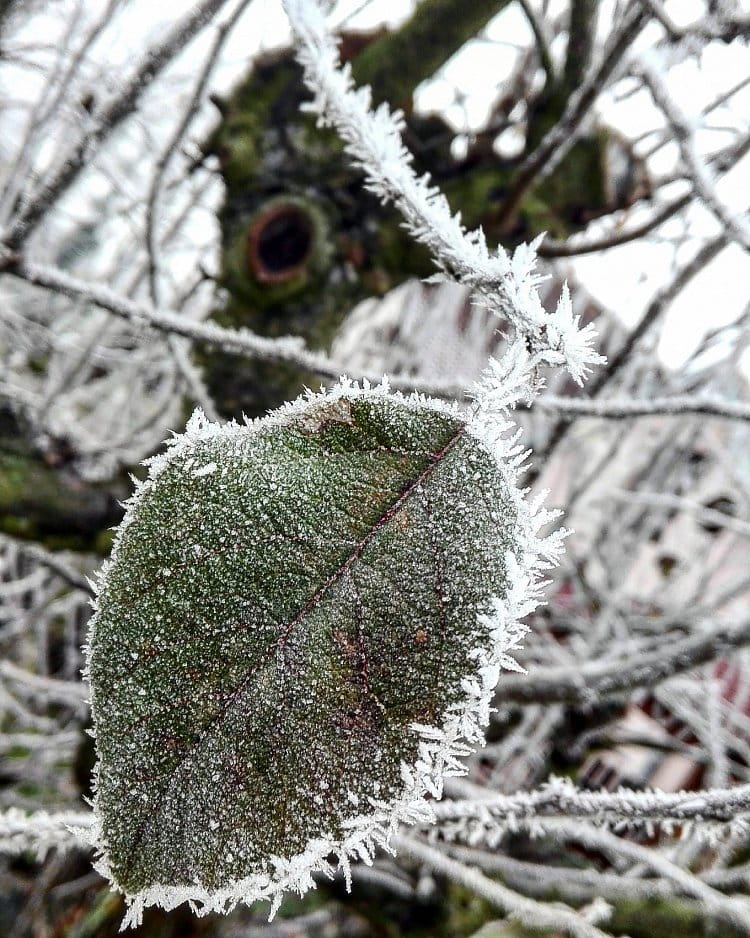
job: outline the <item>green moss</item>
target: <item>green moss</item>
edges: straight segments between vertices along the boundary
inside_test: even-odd
[[[655,900],[620,902],[615,904],[613,914],[607,925],[608,930],[617,936],[626,934],[632,938],[693,938],[739,938],[746,933],[727,924],[718,924],[706,915],[696,904],[676,898],[668,900]]]
[[[508,5],[508,0],[437,0],[427,0],[419,5],[411,17],[399,30],[387,33],[367,46],[354,60],[353,73],[357,83],[371,85],[376,102],[387,101],[392,105],[410,110],[413,90],[422,81],[430,77],[463,45],[478,34],[490,19]]]

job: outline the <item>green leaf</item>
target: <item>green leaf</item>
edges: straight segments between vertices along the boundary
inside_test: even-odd
[[[131,500],[99,587],[89,646],[89,670],[98,754],[96,808],[105,873],[135,902],[131,922],[153,901],[169,907],[187,899],[215,908],[263,897],[277,899],[285,888],[304,890],[333,853],[347,870],[347,856],[366,856],[397,821],[415,819],[426,786],[438,793],[442,775],[457,771],[455,755],[468,751],[460,740],[479,738],[477,708],[484,707],[498,675],[492,601],[508,591],[508,563],[521,554],[518,494],[508,480],[511,474],[455,411],[439,404],[345,386],[296,403],[252,425],[219,427],[194,417],[185,435],[151,463],[149,477]]]

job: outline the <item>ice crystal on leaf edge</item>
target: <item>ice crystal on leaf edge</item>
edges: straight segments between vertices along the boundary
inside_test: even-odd
[[[155,904],[169,911],[186,901],[197,915],[229,911],[238,904],[269,900],[272,919],[287,891],[302,894],[316,885],[312,874],[332,875],[341,870],[348,886],[351,882],[351,860],[370,864],[376,849],[389,850],[389,840],[400,824],[428,824],[433,816],[425,794],[440,798],[443,778],[465,774],[466,768],[460,760],[484,742],[483,728],[489,721],[492,696],[502,669],[520,670],[511,653],[518,648],[528,628],[519,621],[539,605],[544,572],[556,564],[566,532],[563,528],[541,537],[539,531],[560,513],[542,508],[543,495],[530,501],[515,483],[527,455],[519,444],[519,432],[503,411],[478,407],[473,418],[461,415],[457,406],[416,394],[407,395],[391,391],[385,378],[380,385],[358,384],[343,377],[335,387],[317,394],[310,391],[263,418],[242,424],[213,424],[197,409],[182,434],[173,436],[165,453],[150,458],[148,479],[137,483],[117,535],[111,559],[103,565],[95,585],[99,597],[117,556],[118,543],[132,519],[133,509],[173,459],[189,451],[198,441],[281,425],[318,403],[363,397],[420,409],[430,408],[466,422],[465,430],[493,456],[511,502],[517,512],[516,551],[506,555],[507,595],[491,599],[492,613],[479,615],[478,623],[487,640],[469,653],[476,668],[461,681],[462,700],[447,707],[439,725],[410,725],[419,740],[415,764],[400,763],[404,787],[400,796],[386,801],[370,798],[370,812],[355,814],[342,824],[345,834],[339,839],[320,837],[309,841],[305,850],[290,858],[269,857],[273,873],[251,875],[214,890],[197,883],[189,886],[153,885],[133,894],[121,887],[110,866],[96,787],[100,765],[95,768],[94,824],[84,835],[97,851],[96,869],[125,895],[128,907],[122,928],[140,924],[144,909]],[[97,617],[93,617],[86,650],[88,670]],[[96,693],[92,688],[92,709],[96,719]]]

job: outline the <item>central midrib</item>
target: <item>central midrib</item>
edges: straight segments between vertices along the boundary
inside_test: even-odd
[[[431,455],[431,462],[404,489],[397,498],[376,521],[346,559],[316,591],[292,619],[286,624],[277,642],[283,646],[296,625],[305,618],[331,588],[343,577],[359,558],[367,545],[400,509],[411,496],[414,491],[435,469],[465,431],[465,425],[460,425],[441,449]]]

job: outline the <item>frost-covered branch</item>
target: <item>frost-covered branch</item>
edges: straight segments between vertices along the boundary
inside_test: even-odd
[[[723,823],[734,821],[738,815],[750,813],[750,784],[731,788],[675,793],[655,791],[638,791],[622,788],[614,792],[581,790],[566,778],[553,778],[539,789],[508,795],[493,794],[485,789],[477,790],[475,797],[469,800],[444,800],[434,805],[433,810],[438,823],[454,821],[505,821],[510,829],[519,819],[548,818],[583,818],[604,826],[625,826],[647,824],[654,822],[712,821]]]
[[[74,143],[52,176],[42,180],[36,191],[27,195],[3,239],[8,247],[18,249],[86,167],[92,155],[124,119],[133,113],[141,96],[151,85],[155,78],[191,40],[214,14],[223,6],[226,0],[203,0],[179,20],[160,42],[149,50],[128,79],[115,94],[94,111],[82,137]]]
[[[577,131],[607,83],[616,72],[629,48],[647,21],[648,17],[637,2],[630,6],[621,25],[614,30],[601,54],[600,61],[571,95],[559,120],[544,136],[535,149],[526,157],[515,175],[512,188],[506,197],[503,207],[503,218],[510,218],[518,207],[524,195],[541,175],[550,173],[562,160],[577,140]]]
[[[721,624],[702,634],[693,634],[686,638],[666,640],[655,648],[603,662],[594,660],[568,667],[536,668],[531,675],[505,676],[499,686],[499,698],[505,703],[535,704],[561,702],[586,707],[605,696],[631,690],[638,687],[653,686],[675,675],[692,669],[714,659],[731,650],[750,645],[750,620],[738,624],[730,625]]]
[[[93,825],[93,815],[90,811],[84,812],[69,811],[57,813],[39,811],[30,814],[17,808],[11,808],[0,813],[0,854],[15,855],[31,851],[41,860],[50,850],[91,849],[75,828],[85,831]]]
[[[750,250],[750,229],[744,219],[735,215],[726,207],[716,191],[714,181],[709,173],[706,162],[699,156],[695,145],[693,128],[690,122],[680,110],[667,90],[655,67],[646,57],[642,56],[633,68],[634,72],[643,79],[657,105],[664,115],[680,148],[681,156],[696,194],[729,235],[747,250]]]
[[[238,20],[252,0],[242,0],[230,15],[217,28],[214,40],[196,80],[194,90],[181,118],[157,162],[146,200],[145,211],[146,218],[145,233],[149,259],[149,282],[152,302],[158,306],[160,301],[157,283],[157,258],[159,246],[155,235],[155,220],[158,203],[168,167],[198,111],[210,79],[217,66],[221,54],[227,40]]]
[[[750,537],[750,522],[735,518],[729,514],[703,506],[699,502],[669,493],[643,492],[631,492],[624,489],[611,493],[614,498],[636,504],[686,511],[695,516],[698,521],[706,525],[711,525],[722,528],[745,537]]]
[[[354,162],[366,173],[367,187],[384,201],[393,203],[404,216],[405,225],[415,238],[428,247],[442,273],[473,287],[475,301],[509,321],[531,348],[530,368],[541,362],[566,367],[577,382],[582,383],[591,366],[603,360],[593,348],[594,330],[589,325],[579,330],[579,319],[574,317],[567,290],[563,294],[555,314],[545,312],[536,289],[534,245],[519,247],[511,259],[500,249],[491,252],[481,230],[466,232],[459,215],[453,215],[445,196],[424,177],[417,177],[411,165],[412,158],[402,142],[403,115],[383,105],[372,111],[370,88],[354,89],[348,65],[341,66],[334,41],[328,33],[323,15],[315,0],[286,0],[285,5],[298,45],[298,56],[304,70],[306,83],[315,96],[311,108],[318,113],[322,124],[335,126]]]
[[[79,681],[67,681],[35,674],[17,666],[8,660],[0,661],[0,677],[14,686],[25,695],[49,703],[61,704],[80,711],[87,709],[88,688]]]
[[[678,395],[645,399],[624,398],[586,399],[541,395],[531,405],[519,404],[521,409],[528,408],[556,414],[564,418],[589,417],[616,420],[623,420],[635,417],[662,416],[682,416],[698,414],[746,421],[750,420],[750,403],[725,399],[714,395]]]
[[[628,839],[619,837],[607,830],[583,823],[565,820],[557,820],[549,823],[544,833],[559,840],[574,841],[589,849],[603,851],[614,859],[625,858],[636,864],[644,866],[671,883],[686,894],[695,897],[709,913],[738,928],[744,934],[750,934],[750,905],[745,897],[732,898],[722,894],[688,870],[682,868],[666,856],[662,851],[645,846]]]
[[[401,835],[393,838],[393,844],[400,854],[416,860],[453,881],[466,887],[476,894],[505,912],[508,917],[532,928],[551,928],[559,932],[562,928],[572,938],[607,938],[606,934],[585,918],[581,913],[561,904],[550,906],[521,895],[485,875],[476,869],[450,857],[435,847],[413,837]]]
[[[12,543],[19,550],[53,572],[71,586],[86,593],[90,596],[94,596],[94,591],[88,579],[72,566],[61,556],[34,544],[11,537],[5,534],[0,534],[0,542]]]
[[[337,362],[322,353],[310,351],[299,337],[268,338],[246,329],[229,329],[210,322],[201,322],[168,310],[156,309],[148,305],[134,301],[109,288],[77,278],[58,268],[26,260],[21,256],[8,255],[0,264],[0,271],[10,273],[29,283],[97,306],[131,323],[149,326],[168,336],[177,336],[214,347],[228,353],[264,361],[289,364],[333,381],[349,371],[344,362]],[[451,399],[465,395],[467,389],[455,383],[396,377],[389,380],[391,387],[397,390],[413,391]],[[382,380],[382,374],[357,374],[358,379],[377,384]]]

